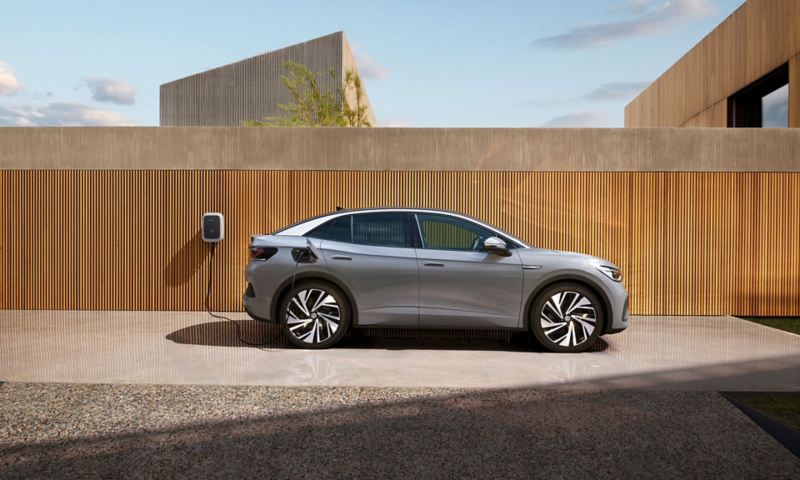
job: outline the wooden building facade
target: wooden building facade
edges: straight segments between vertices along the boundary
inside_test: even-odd
[[[625,109],[625,127],[748,127],[775,126],[760,123],[761,98],[766,94],[785,85],[788,90],[788,109],[785,127],[800,128],[800,0],[748,0],[627,105]]]

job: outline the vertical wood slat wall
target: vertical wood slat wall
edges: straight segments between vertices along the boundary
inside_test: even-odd
[[[800,173],[529,172],[307,171],[228,171],[224,170],[148,171],[5,170],[0,175],[0,309],[189,310],[202,310],[208,271],[208,246],[201,241],[199,227],[203,211],[220,211],[226,215],[226,237],[217,251],[212,307],[219,310],[240,310],[249,235],[270,231],[335,207],[418,206],[456,210],[484,219],[537,246],[579,251],[605,257],[623,267],[634,314],[677,314],[800,315]]]

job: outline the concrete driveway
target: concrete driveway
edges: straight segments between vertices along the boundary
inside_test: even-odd
[[[634,317],[626,333],[604,337],[591,352],[576,354],[551,354],[503,333],[431,332],[410,333],[385,331],[347,338],[340,347],[324,351],[303,351],[288,346],[275,327],[250,321],[242,314],[229,315],[241,321],[244,338],[268,344],[258,348],[239,343],[231,323],[196,312],[0,311],[0,380],[18,382],[311,386],[315,385],[488,388],[509,387],[566,387],[570,388],[779,391],[800,391],[800,337],[732,317]]]

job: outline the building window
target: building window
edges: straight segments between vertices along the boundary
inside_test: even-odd
[[[740,128],[788,128],[788,66],[784,65],[738,92],[729,98],[729,111],[728,126]]]
[[[787,84],[762,97],[762,127],[767,128],[788,128],[788,105],[789,99],[788,92],[789,88]]]

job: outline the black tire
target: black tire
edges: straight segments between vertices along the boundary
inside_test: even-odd
[[[539,294],[533,302],[529,314],[529,322],[531,331],[538,342],[549,351],[560,353],[575,353],[584,351],[593,345],[603,329],[605,320],[601,301],[593,292],[580,284],[572,283],[560,283],[547,288]],[[560,295],[560,305],[556,305],[554,296]],[[567,311],[571,306],[572,310],[568,316]],[[542,322],[549,324],[546,329]],[[580,298],[587,300],[589,305]],[[582,305],[576,308],[575,304]]]
[[[309,349],[323,349],[331,347],[344,337],[350,327],[352,315],[350,305],[346,296],[339,288],[328,282],[316,280],[299,283],[292,288],[284,297],[277,313],[283,333],[291,343],[300,348]],[[330,295],[334,299],[339,318],[338,324],[335,331],[331,331],[331,323],[336,311],[330,302],[325,303],[313,312],[311,306],[318,298],[325,299],[325,295]],[[306,303],[301,300],[301,292],[305,292]],[[315,297],[317,291],[323,292],[323,296]],[[292,311],[291,326],[289,311],[291,305]],[[306,304],[305,310],[301,309],[300,304]],[[292,303],[296,296],[297,302]],[[312,335],[310,341],[308,335]]]

